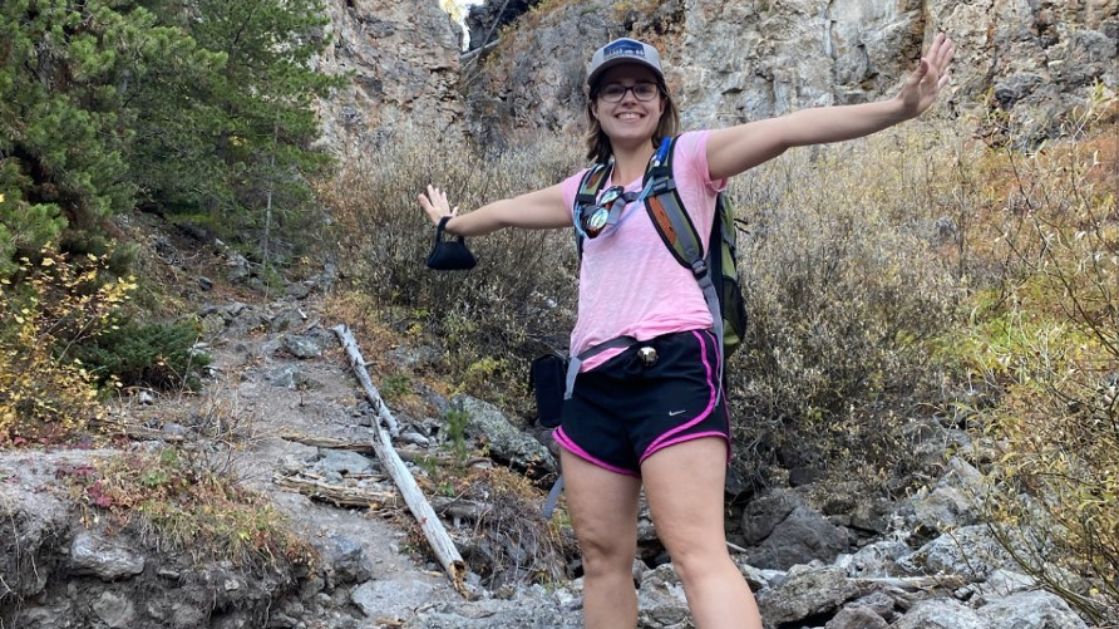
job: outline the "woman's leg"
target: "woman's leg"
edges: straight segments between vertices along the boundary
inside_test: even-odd
[[[698,629],[761,629],[762,623],[752,594],[741,573],[730,559],[725,543],[723,502],[726,467],[726,442],[719,438],[700,438],[670,446],[649,456],[642,465],[646,494],[658,536],[667,548],[676,572],[682,580],[688,602]]]
[[[581,548],[584,571],[584,625],[589,629],[635,628],[637,620],[637,603],[632,574],[632,567],[636,552],[636,525],[640,479],[612,472],[597,466],[561,448],[561,461],[565,484],[565,496],[575,533]]]

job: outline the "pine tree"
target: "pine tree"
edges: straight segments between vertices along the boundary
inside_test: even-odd
[[[200,0],[189,3],[162,2],[158,5],[165,20],[187,29],[198,46],[222,57],[221,66],[192,76],[174,72],[144,91],[133,170],[134,179],[142,186],[142,203],[206,223],[224,236],[254,244],[263,230],[269,195],[279,217],[287,223],[289,236],[301,231],[310,216],[313,199],[307,180],[330,165],[327,156],[307,148],[320,132],[312,105],[315,98],[325,96],[341,79],[314,72],[308,62],[326,43],[319,33],[327,22],[319,0]],[[248,254],[260,254],[254,245],[247,249]]]
[[[121,107],[121,79],[138,56],[142,55],[154,23],[148,12],[119,10],[128,3],[99,0],[72,3],[65,0],[7,0],[0,9],[0,195],[0,274],[10,270],[13,253],[32,252],[62,236],[64,229],[83,230],[100,218],[130,206],[134,187],[128,179],[125,152],[131,137],[128,111]]]
[[[136,206],[204,216],[231,235],[262,226],[266,197],[272,197],[281,220],[311,207],[312,199],[307,179],[328,166],[329,159],[307,148],[319,132],[311,103],[342,80],[315,73],[308,62],[326,43],[319,34],[325,22],[319,0],[197,0],[6,0],[0,7],[0,278],[10,272],[12,256],[31,254],[45,246],[61,246],[72,251],[103,252],[107,247],[103,219]]]

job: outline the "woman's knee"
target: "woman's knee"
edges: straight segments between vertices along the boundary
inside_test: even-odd
[[[634,535],[632,540],[618,538],[623,536],[607,534],[603,535],[580,535],[579,537],[584,573],[593,576],[618,572],[625,574],[630,574],[636,553],[636,540]]]
[[[733,569],[734,565],[724,546],[707,543],[686,543],[673,545],[669,550],[671,560],[676,573],[684,583],[701,581],[709,576],[720,575],[729,569]]]

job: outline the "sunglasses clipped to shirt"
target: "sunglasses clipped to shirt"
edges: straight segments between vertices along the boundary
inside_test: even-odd
[[[613,186],[602,191],[597,202],[594,206],[580,206],[577,210],[576,224],[582,236],[593,239],[600,235],[608,225],[617,225],[625,208],[640,196],[635,192],[626,192],[622,186]]]
[[[602,191],[593,204],[577,202],[584,196],[590,197],[591,191],[611,172],[612,168],[599,169],[596,177],[582,183],[575,209],[574,221],[576,230],[581,237],[594,239],[612,225],[615,230],[622,221],[637,213],[633,211],[623,217],[624,209],[636,201],[639,205],[649,195],[655,182],[650,177],[641,192],[625,191],[623,186],[612,186]],[[650,168],[664,163],[671,142],[664,141],[650,161]]]
[[[622,217],[622,213],[635,201],[640,205],[648,196],[656,181],[649,177],[640,195],[621,186],[612,186],[605,189],[595,199],[593,191],[601,185],[603,180],[613,169],[613,161],[608,168],[600,168],[591,179],[584,179],[575,198],[575,232],[585,238],[595,238],[613,224],[615,230],[622,221],[637,213],[632,212]],[[671,142],[667,140],[660,143],[660,147],[649,161],[649,168],[660,166],[667,158]]]

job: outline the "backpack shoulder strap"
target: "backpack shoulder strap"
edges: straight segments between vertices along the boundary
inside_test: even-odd
[[[573,205],[571,209],[573,221],[576,219],[577,209],[582,206],[595,204],[599,194],[613,169],[613,161],[604,163],[598,162],[589,167],[581,179]],[[578,229],[574,230],[578,256],[581,260],[583,246],[583,239],[580,235]]]
[[[720,357],[718,370],[719,382],[723,379],[723,354],[724,330],[722,312],[718,294],[700,236],[685,208],[676,186],[672,170],[675,147],[678,137],[671,140],[666,155],[659,152],[646,173],[646,185],[651,184],[649,193],[645,199],[646,209],[660,237],[677,261],[692,272],[699,286],[712,317],[713,329],[717,338]],[[709,244],[713,251],[721,251],[721,242],[712,240]],[[721,218],[715,215],[714,221],[717,225]]]
[[[664,156],[659,155],[651,164],[645,175],[645,183],[648,187],[651,181],[650,191],[645,200],[646,209],[658,233],[668,249],[680,264],[691,271],[697,278],[706,273],[705,254],[701,238],[685,208],[676,186],[673,171],[674,150],[678,138],[672,138]]]

